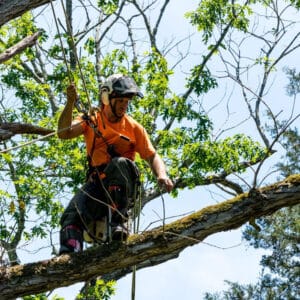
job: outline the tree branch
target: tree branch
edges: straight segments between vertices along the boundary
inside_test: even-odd
[[[59,256],[51,259],[29,264],[0,269],[0,293],[3,299],[13,299],[24,295],[35,294],[61,287],[88,280],[96,276],[103,276],[119,270],[130,270],[130,266],[137,265],[143,267],[152,265],[152,262],[163,262],[174,257],[187,247],[201,242],[208,236],[218,232],[230,230],[240,227],[251,219],[271,214],[284,207],[300,204],[300,175],[293,175],[283,181],[261,189],[253,193],[246,193],[219,204],[210,206],[188,216],[164,226],[164,232],[162,227],[157,228],[139,235],[132,236],[126,244],[111,244],[89,249],[80,253]]]
[[[21,123],[0,123],[0,141],[6,140],[10,138],[16,134],[33,134],[46,135],[50,133],[54,132],[52,129],[48,129],[41,127],[29,124]]]
[[[0,64],[10,59],[16,55],[20,53],[26,49],[26,48],[31,46],[35,44],[37,40],[37,39],[41,33],[39,32],[37,32],[32,35],[23,39],[15,45],[5,50],[5,52],[1,53],[0,56]]]

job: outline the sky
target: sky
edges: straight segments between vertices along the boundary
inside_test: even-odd
[[[267,252],[251,248],[241,238],[242,228],[226,232],[221,232],[208,237],[203,242],[184,250],[177,259],[152,267],[147,268],[137,271],[135,292],[137,300],[170,300],[180,300],[184,299],[193,300],[202,299],[203,293],[221,291],[227,288],[223,280],[236,281],[242,284],[256,283],[260,270],[259,262],[262,255]],[[199,187],[193,190],[183,190],[177,200],[169,196],[164,196],[166,208],[166,217],[172,217],[193,212],[209,205],[218,203],[220,199],[217,194],[217,190],[213,188]],[[169,13],[169,17],[161,28],[167,33],[172,32],[178,36],[183,36],[191,30],[186,20],[182,17],[185,11],[192,9],[199,1],[185,0],[174,5]],[[158,220],[158,215],[162,217],[162,199],[159,198],[146,206],[141,217],[141,229],[145,228],[152,222]],[[118,281],[116,287],[116,294],[110,299],[115,300],[131,300],[132,275],[128,275]],[[67,300],[73,299],[83,284],[77,284],[70,287],[58,289],[54,292]],[[224,116],[224,111],[220,109],[212,112],[214,120],[221,120]],[[252,128],[244,127],[243,133],[251,132]],[[244,118],[238,109],[236,118]],[[222,122],[216,125],[221,127]],[[160,226],[157,222],[154,226]]]

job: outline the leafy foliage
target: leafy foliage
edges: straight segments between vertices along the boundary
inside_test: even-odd
[[[300,93],[300,74],[298,73],[297,73],[296,69],[285,68],[285,73],[286,73],[289,80],[289,84],[288,84],[286,89],[289,96],[294,96]]]
[[[216,25],[223,25],[231,23],[233,27],[243,31],[246,31],[249,21],[248,17],[251,13],[251,9],[248,5],[243,5],[226,0],[206,0],[201,2],[196,10],[192,12],[185,14],[190,20],[192,24],[196,26],[199,31],[202,32],[203,40],[206,44],[211,37],[214,31]]]
[[[103,8],[104,13],[109,15],[114,13],[118,7],[119,1],[120,0],[98,0],[98,5],[102,10]]]
[[[45,293],[42,293],[42,294],[26,296],[21,299],[25,300],[50,300]],[[51,300],[63,300],[65,299],[56,295],[52,297],[51,296]]]
[[[115,291],[114,287],[115,283],[114,281],[105,282],[102,280],[97,280],[85,288],[85,291],[80,293],[76,298],[76,300],[94,299],[105,300],[109,300],[112,295],[114,295]]]
[[[282,157],[282,160],[275,165],[279,167],[282,176],[288,176],[292,174],[299,173],[300,173],[300,165],[299,154],[298,156],[300,149],[300,138],[299,133],[297,128],[293,128],[295,129],[290,129],[284,132],[281,143],[284,148],[285,150],[286,148],[286,153],[284,157]]]

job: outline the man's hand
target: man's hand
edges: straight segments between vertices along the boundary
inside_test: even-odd
[[[70,104],[74,104],[78,97],[78,96],[75,84],[73,83],[71,83],[67,88],[67,100]]]
[[[62,139],[69,139],[77,137],[83,133],[83,127],[79,124],[81,124],[81,120],[74,120],[73,122],[73,112],[74,104],[77,99],[77,94],[76,87],[74,83],[73,83],[68,86],[66,93],[67,91],[67,102],[58,120],[58,137]]]
[[[156,175],[159,186],[162,186],[168,192],[169,192],[173,189],[174,185],[173,183],[167,175],[165,165],[160,156],[156,153],[153,156],[148,159],[148,161],[155,175]]]
[[[160,186],[164,187],[168,193],[173,189],[174,185],[172,181],[167,177],[162,177],[164,178],[159,178],[157,179]]]

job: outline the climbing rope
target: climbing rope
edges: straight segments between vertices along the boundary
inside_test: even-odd
[[[140,188],[134,193],[138,195],[134,200],[133,213],[133,233],[136,234],[139,232],[140,219],[141,205],[141,188]],[[136,273],[137,269],[135,264],[132,268],[132,274],[131,293],[131,300],[134,300],[135,298],[136,286]]]
[[[67,17],[67,15],[65,7],[63,1],[61,0],[61,5],[63,9],[64,14],[66,21],[67,26],[68,34],[70,38],[70,42],[74,55],[79,71],[80,75],[80,78],[82,82],[89,108],[89,111],[91,111],[91,103],[89,95],[86,84],[85,77],[84,77],[80,61],[77,52],[77,50],[73,34],[72,35],[71,25]],[[69,65],[67,61],[60,32],[57,20],[58,20],[53,4],[52,0],[50,0],[53,16],[58,34],[59,36],[60,43],[62,52],[63,52],[64,62],[67,68],[68,77],[69,79],[69,83],[71,83],[74,81],[73,78]]]
[[[69,77],[69,83],[71,84],[73,81],[73,77],[67,61],[65,50],[63,46],[63,44],[60,31],[59,28],[57,19],[54,7],[53,2],[54,1],[50,0],[50,2],[55,23],[59,39],[61,48],[63,55],[63,57],[64,63],[67,69],[68,79]]]
[[[0,154],[9,152],[16,149],[24,147],[37,142],[48,138],[57,134],[58,133],[54,131],[54,132],[48,134],[39,138],[20,144],[19,145],[4,149],[0,151]],[[63,129],[66,130],[68,129]]]
[[[66,21],[68,32],[70,37],[71,45],[72,49],[73,47],[73,52],[79,69],[80,75],[84,89],[87,98],[89,109],[90,111],[91,109],[91,102],[89,96],[89,95],[86,84],[85,78],[82,71],[80,60],[79,60],[73,34],[72,35],[71,25],[67,16],[66,10],[64,5],[63,0],[61,0],[61,4],[63,9]]]
[[[39,141],[41,141],[57,134],[58,133],[65,131],[71,128],[70,127],[70,126],[63,128],[57,131],[54,131],[48,134],[38,138],[32,140],[15,146],[1,150],[0,149],[0,154],[10,152],[10,151],[18,149],[35,143]],[[81,121],[84,122],[86,121]]]

